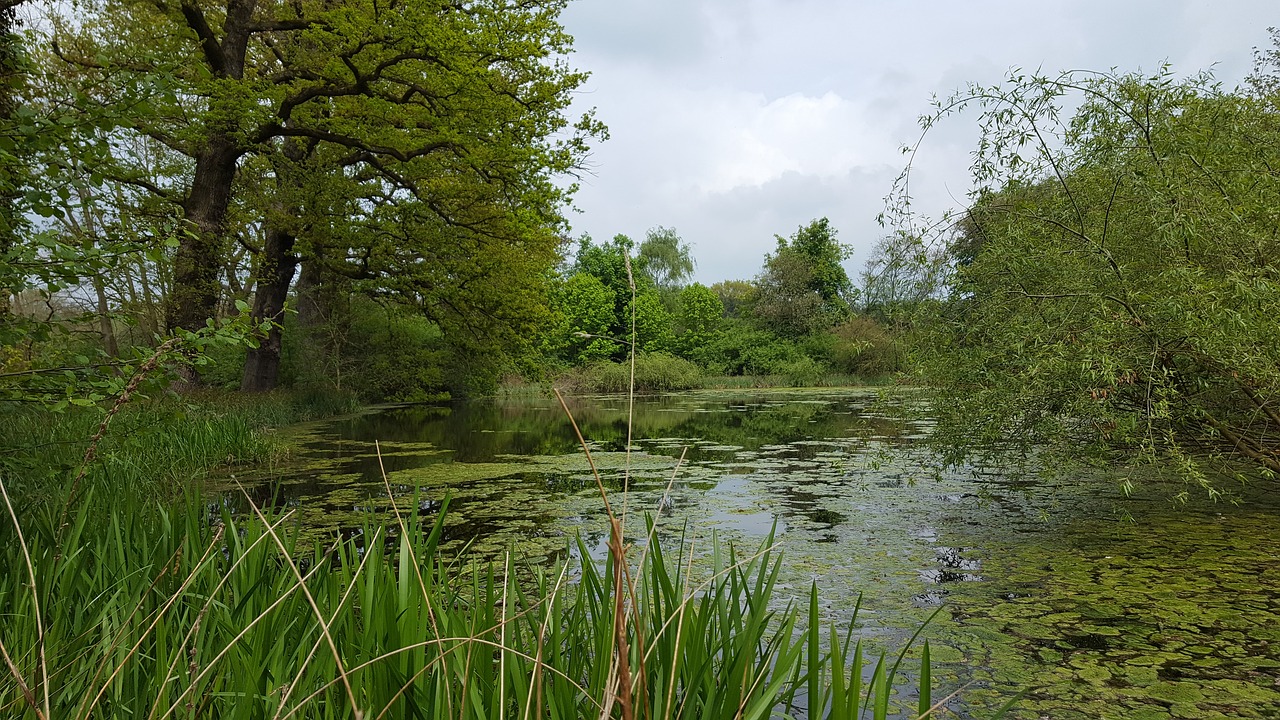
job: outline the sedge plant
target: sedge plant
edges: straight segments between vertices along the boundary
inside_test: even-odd
[[[904,650],[893,663],[882,655],[872,663],[852,633],[860,601],[843,636],[819,617],[818,587],[811,587],[806,606],[775,603],[781,564],[772,533],[754,553],[744,554],[712,537],[682,536],[666,550],[651,516],[639,547],[627,542],[625,493],[618,513],[591,461],[610,531],[607,556],[598,565],[579,538],[580,567],[571,581],[569,565],[524,567],[512,553],[501,563],[467,563],[438,551],[448,523],[448,498],[434,517],[402,510],[383,472],[394,523],[369,519],[355,536],[306,544],[291,512],[266,513],[249,501],[253,516],[234,516],[221,501],[166,504],[126,491],[105,494],[90,485],[70,507],[36,505],[19,514],[0,478],[7,522],[0,531],[0,716],[41,720],[220,718],[235,720],[454,718],[461,720],[604,718],[635,720],[796,717],[883,720],[888,717]],[[933,716],[948,698],[932,703],[928,644],[924,644],[917,716]],[[589,446],[577,432],[589,462]]]

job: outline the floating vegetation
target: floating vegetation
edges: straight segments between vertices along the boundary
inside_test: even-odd
[[[1276,501],[1245,487],[1235,505],[1175,506],[1167,500],[1176,489],[1149,487],[1128,498],[1110,477],[1011,478],[990,469],[938,475],[912,445],[927,424],[905,422],[879,410],[873,392],[818,391],[696,392],[638,400],[632,455],[626,458],[626,402],[616,397],[577,400],[571,407],[593,448],[603,479],[617,492],[630,462],[630,513],[654,512],[662,543],[691,526],[749,547],[774,530],[787,550],[776,597],[779,608],[802,597],[813,581],[822,589],[824,619],[840,622],[860,592],[865,596],[861,632],[874,647],[892,647],[940,606],[943,612],[929,627],[935,678],[946,693],[973,682],[949,707],[961,716],[983,717],[1017,691],[1032,688],[1013,717],[1092,718],[1275,717],[1280,709],[1280,578],[1272,560],[1280,555]],[[582,532],[585,552],[603,558],[607,525],[585,462],[561,413],[543,399],[457,404],[447,410],[404,408],[309,427],[305,452],[296,470],[257,480],[256,497],[293,508],[315,536],[353,528],[389,508],[373,443],[379,441],[393,492],[407,510],[415,492],[437,503],[448,493],[454,500],[441,551],[496,559],[512,547],[536,563],[562,558],[567,536]],[[629,541],[643,544],[642,522],[628,523]],[[418,514],[434,518],[431,504]]]

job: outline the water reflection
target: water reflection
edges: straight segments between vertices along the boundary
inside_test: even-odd
[[[864,593],[864,636],[891,646],[941,604],[945,611],[929,629],[943,694],[971,680],[975,683],[950,707],[960,716],[981,716],[1015,690],[1034,684],[1024,717],[1263,717],[1280,715],[1280,583],[1276,501],[1264,489],[1243,488],[1240,505],[1173,506],[1168,488],[1151,487],[1129,498],[1105,472],[1046,481],[979,468],[936,476],[915,444],[928,426],[895,418],[872,391],[794,392],[705,392],[638,399],[631,455],[626,454],[628,408],[624,397],[579,398],[569,402],[607,485],[616,492],[628,483],[627,509],[654,512],[664,544],[715,534],[750,547],[773,531],[787,554],[781,584],[801,593],[817,581],[830,619],[844,620],[859,592]],[[255,503],[294,510],[315,534],[349,533],[390,508],[387,483],[399,509],[434,521],[446,496],[453,498],[442,548],[486,558],[512,547],[532,563],[562,557],[571,537],[579,532],[589,552],[602,553],[605,524],[595,483],[569,422],[554,400],[524,399],[396,408],[303,428],[302,452],[292,466],[246,480]],[[630,540],[643,544],[642,521],[629,521]]]

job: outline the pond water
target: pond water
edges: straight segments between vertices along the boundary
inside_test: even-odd
[[[1280,504],[1265,487],[1240,487],[1236,501],[1173,503],[1171,487],[1147,486],[1126,498],[1116,478],[1099,472],[1044,481],[983,470],[939,475],[928,467],[919,444],[927,425],[899,419],[872,390],[708,391],[636,399],[631,455],[626,454],[628,411],[624,396],[570,399],[571,409],[616,500],[628,476],[629,535],[643,535],[642,513],[655,513],[664,542],[711,535],[753,549],[773,528],[783,546],[783,589],[799,594],[816,581],[829,619],[845,623],[860,592],[864,598],[859,631],[873,646],[894,650],[938,607],[943,608],[922,634],[932,643],[936,698],[960,690],[947,707],[958,717],[982,718],[1019,690],[1031,688],[1010,718],[1280,718]],[[560,560],[575,532],[601,553],[606,525],[596,486],[569,422],[555,399],[524,398],[391,408],[296,429],[300,452],[292,463],[248,479],[256,503],[294,508],[312,533],[350,532],[389,506],[382,468],[402,508],[416,496],[419,513],[433,520],[446,493],[452,498],[445,549],[489,558],[511,548],[532,563]]]

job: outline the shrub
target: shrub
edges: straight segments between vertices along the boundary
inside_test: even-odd
[[[827,366],[807,356],[802,355],[797,358],[778,367],[776,373],[785,377],[789,385],[793,387],[816,387],[827,373]]]
[[[700,368],[692,362],[663,353],[643,353],[636,356],[635,371],[635,389],[640,392],[667,392],[700,387],[703,373]],[[604,361],[570,373],[561,380],[561,384],[581,392],[627,392],[630,386],[631,366],[625,362]]]
[[[830,357],[831,364],[839,372],[870,375],[896,372],[902,369],[903,359],[891,331],[867,316],[855,316],[834,328],[832,334],[835,340]]]

